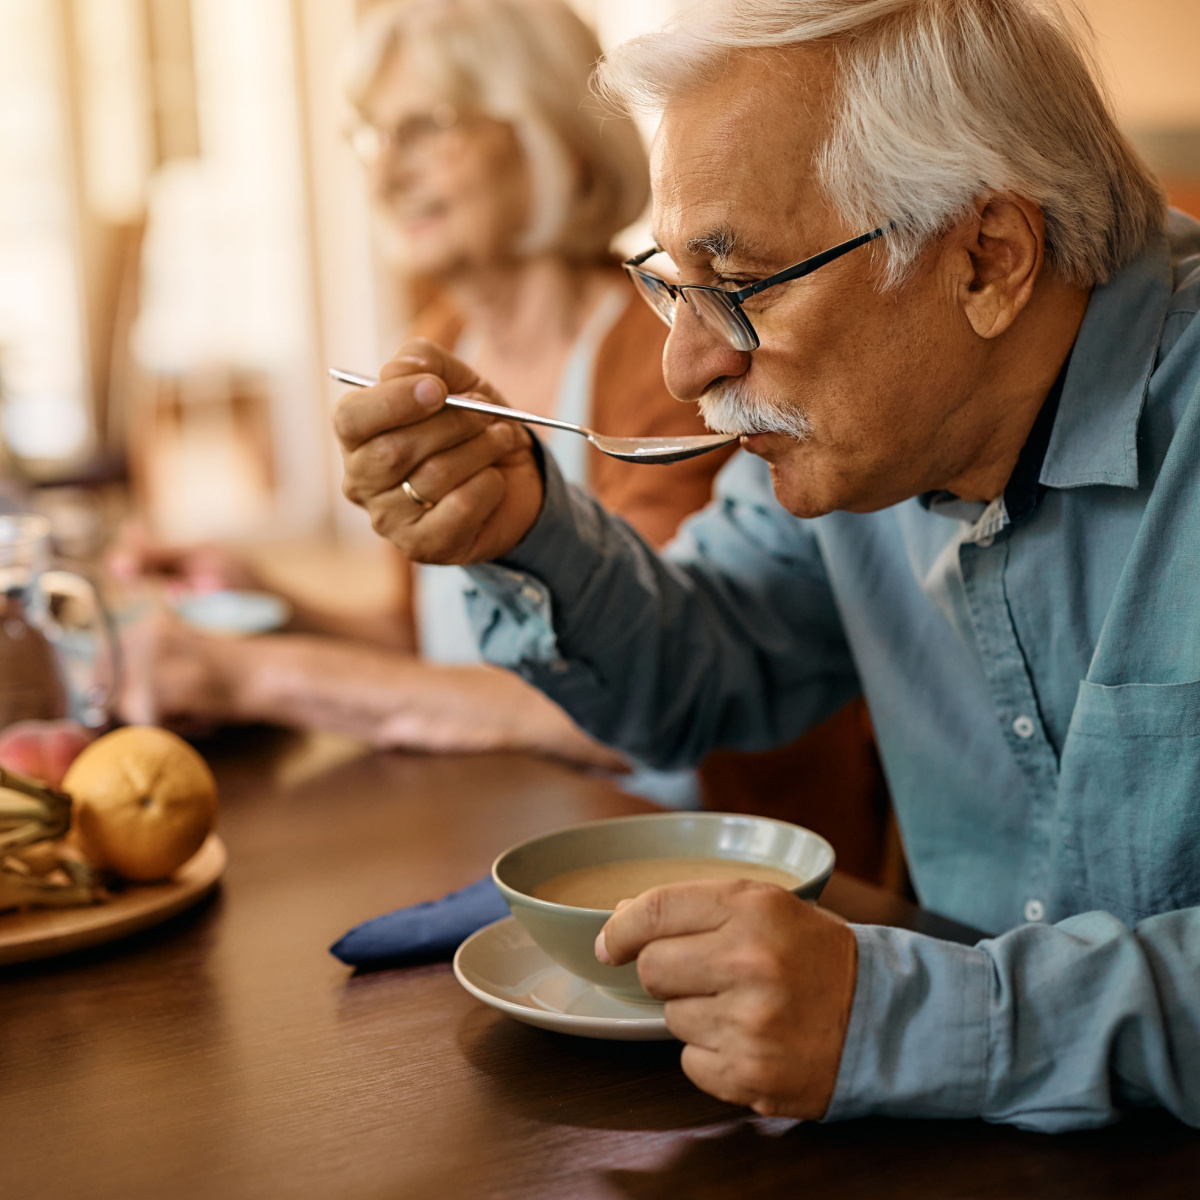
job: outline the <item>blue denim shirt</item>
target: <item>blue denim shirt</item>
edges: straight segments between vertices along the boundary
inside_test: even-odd
[[[1168,236],[1094,292],[1070,362],[1040,473],[1036,507],[1014,523],[1002,497],[985,508],[944,495],[911,500],[879,512],[796,520],[775,501],[764,463],[741,454],[721,473],[716,499],[660,558],[594,503],[565,487],[548,460],[546,501],[538,522],[506,562],[476,567],[472,614],[486,656],[540,686],[594,736],[662,766],[696,763],[717,746],[756,750],[786,742],[862,691],[868,700],[918,896],[925,906],[996,935],[969,948],[891,929],[858,926],[858,984],[830,1118],[876,1113],[982,1117],[1049,1131],[1102,1124],[1130,1105],[1160,1105],[1200,1125],[1200,317],[1200,226],[1174,214]]]

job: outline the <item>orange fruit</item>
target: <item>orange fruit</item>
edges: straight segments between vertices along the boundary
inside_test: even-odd
[[[217,786],[207,763],[187,742],[172,733],[155,727],[128,727],[106,734],[82,751],[67,772],[61,787],[73,798],[72,828],[81,850],[94,865],[109,869],[134,882],[164,879],[196,853],[216,822]]]

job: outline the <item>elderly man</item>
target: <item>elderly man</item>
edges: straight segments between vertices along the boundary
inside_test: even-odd
[[[701,1088],[764,1113],[835,1118],[871,1113],[982,1117],[1050,1131],[1106,1123],[1126,1106],[1159,1104],[1200,1125],[1200,728],[1200,256],[1200,227],[1166,211],[1160,190],[1114,126],[1076,34],[1052,6],[1019,0],[744,0],[700,11],[617,52],[600,72],[608,96],[663,111],[654,151],[654,232],[678,277],[664,282],[647,253],[629,268],[672,329],[664,357],[669,388],[750,450],[725,469],[718,498],[661,558],[561,478],[523,429],[442,408],[448,390],[493,394],[469,369],[426,343],[409,343],[376,389],[344,398],[336,415],[351,497],[370,510],[376,529],[417,560],[475,564],[474,616],[486,654],[542,687],[596,737],[663,766],[695,762],[715,745],[755,749],[787,741],[860,691],[868,698],[921,902],[997,935],[967,949],[893,929],[849,926],[769,885],[690,884],[655,889],[618,910],[596,945],[602,961],[633,961],[684,1045],[683,1068]]]

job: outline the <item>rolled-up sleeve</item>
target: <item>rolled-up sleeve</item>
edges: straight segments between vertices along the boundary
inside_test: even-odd
[[[1126,1108],[1161,1105],[1191,1125],[1200,1125],[1200,910],[1193,909],[1153,916],[1131,929],[1104,912],[1082,913],[1055,926],[1027,925],[969,948],[893,928],[858,926],[859,978],[835,1094],[826,1119],[836,1120],[872,1114],[935,1117],[979,1117],[1048,1133],[1111,1123]]]
[[[806,524],[783,511],[774,497],[765,463],[740,454],[721,472],[713,505],[685,524],[676,540],[661,557],[630,528],[580,491],[566,486],[548,454],[545,459],[546,495],[540,517],[523,541],[501,562],[470,568],[474,584],[467,605],[486,660],[516,671],[559,703],[588,733],[655,767],[692,766],[718,745],[757,751],[789,740],[857,695],[860,686],[814,536]]]
[[[464,592],[471,624],[486,660],[494,664],[515,669],[524,663],[559,663],[549,589],[534,576],[495,564],[489,563],[468,568],[475,584]]]

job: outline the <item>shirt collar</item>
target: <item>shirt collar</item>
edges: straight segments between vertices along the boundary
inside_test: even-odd
[[[1098,484],[1134,488],[1138,486],[1137,433],[1173,290],[1173,273],[1167,237],[1159,236],[1143,254],[1116,273],[1108,283],[1094,289],[1071,355],[1037,420],[1002,499],[987,505],[964,501],[946,492],[928,492],[918,498],[925,509],[974,524],[986,536],[996,533],[993,527],[1026,517],[1036,505],[1041,489],[1031,486],[1032,477],[1042,486],[1067,489]]]
[[[1138,486],[1138,427],[1173,288],[1170,253],[1165,235],[1156,238],[1149,249],[1114,275],[1110,282],[1094,289],[1075,346],[1040,473],[1040,483],[1051,488],[1074,488],[1097,484],[1133,488]]]
[[[1069,355],[1038,414],[1003,493],[1004,506],[1008,521],[1015,525],[1030,516],[1036,508],[1044,487],[1040,480],[1070,365]]]
[[[1068,357],[1038,414],[1003,493],[1002,500],[988,505],[978,502],[964,501],[946,491],[925,492],[917,498],[925,509],[975,525],[977,535],[982,537],[993,536],[1006,525],[1019,523],[1033,513],[1044,489],[1039,479],[1059,407],[1070,362]]]

